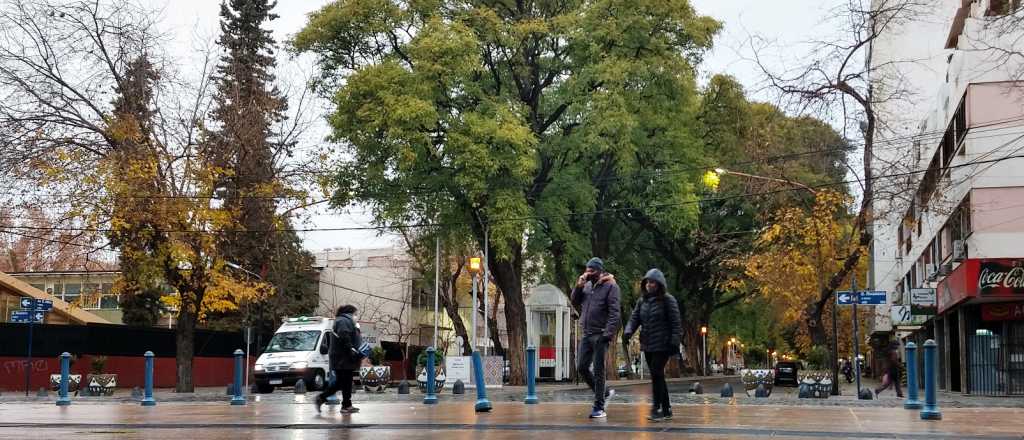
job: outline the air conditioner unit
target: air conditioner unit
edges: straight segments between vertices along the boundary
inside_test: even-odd
[[[947,263],[940,266],[939,267],[939,272],[940,276],[947,276],[951,274],[953,270],[952,263]]]
[[[956,240],[953,242],[952,255],[952,260],[955,262],[961,262],[968,257],[967,256],[966,243],[962,240]]]

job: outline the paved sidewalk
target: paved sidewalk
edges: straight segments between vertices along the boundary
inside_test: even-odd
[[[676,405],[674,420],[657,423],[646,421],[647,405],[610,404],[608,419],[588,420],[588,404],[541,404],[495,403],[493,413],[475,414],[472,403],[445,403],[434,405],[388,403],[363,404],[359,414],[342,415],[330,410],[319,416],[311,404],[293,405],[254,403],[243,406],[201,403],[167,403],[147,408],[134,405],[104,404],[57,407],[52,404],[0,405],[0,437],[26,439],[70,438],[87,440],[112,438],[125,439],[168,438],[239,439],[403,439],[426,438],[462,439],[511,439],[542,435],[544,440],[630,438],[666,439],[673,438],[731,439],[884,438],[928,439],[1019,439],[1024,425],[1016,409],[949,409],[943,411],[944,421],[921,421],[917,412],[884,408],[862,408],[708,405]]]

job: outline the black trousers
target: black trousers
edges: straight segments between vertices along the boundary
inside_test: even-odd
[[[673,354],[670,352],[644,352],[646,361],[651,374],[652,382],[652,391],[654,402],[654,410],[660,409],[664,412],[670,411],[669,395],[664,371],[668,361]]]
[[[593,391],[595,396],[594,401],[594,409],[604,410],[605,401],[605,355],[608,347],[609,341],[601,341],[602,334],[594,335],[584,336],[580,342],[577,360],[577,372],[582,376],[584,380]],[[593,372],[589,371],[592,364],[593,366]]]
[[[347,408],[352,407],[353,379],[354,370],[335,370],[335,380],[329,381],[322,392],[318,396],[321,400],[325,399],[336,393],[340,390],[342,393],[342,407]]]

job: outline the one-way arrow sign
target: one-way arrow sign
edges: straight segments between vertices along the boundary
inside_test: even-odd
[[[849,291],[836,291],[837,304],[842,305],[851,305],[855,303],[856,296],[851,292]]]

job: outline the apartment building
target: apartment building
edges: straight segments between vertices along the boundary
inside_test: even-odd
[[[940,389],[971,394],[1024,395],[1024,231],[1024,78],[1019,77],[1024,60],[999,56],[999,48],[1011,48],[1024,34],[1024,30],[992,26],[1019,5],[1010,0],[951,0],[937,2],[931,20],[912,23],[880,40],[873,63],[900,58],[920,60],[916,66],[902,67],[906,79],[922,90],[932,89],[932,100],[921,100],[908,107],[890,106],[883,115],[917,120],[908,133],[888,134],[892,137],[910,135],[876,154],[878,167],[901,160],[907,164],[904,196],[878,200],[872,205],[881,216],[875,219],[872,267],[874,288],[889,292],[889,307],[876,309],[874,338],[921,343],[930,338],[938,343]]]

